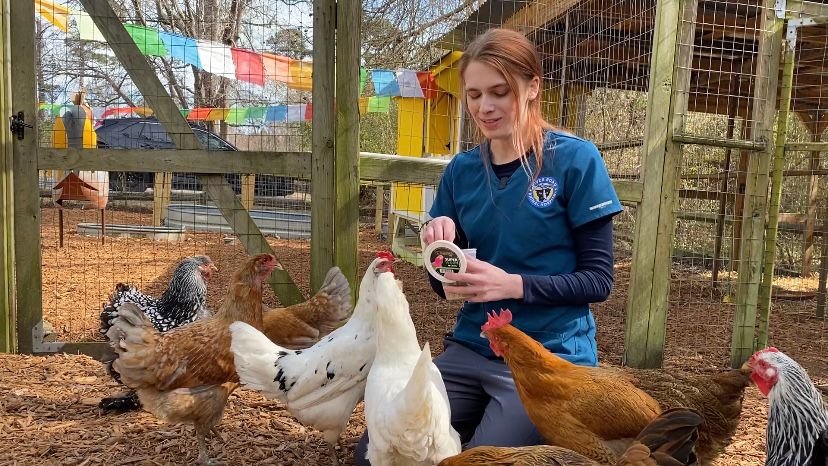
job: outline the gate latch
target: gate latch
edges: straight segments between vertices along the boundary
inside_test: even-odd
[[[16,115],[12,115],[10,118],[10,129],[12,134],[16,135],[18,140],[22,140],[24,137],[25,127],[33,128],[33,126],[25,123],[24,119],[24,115],[23,111],[19,111]]]

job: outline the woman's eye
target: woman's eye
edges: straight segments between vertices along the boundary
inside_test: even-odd
[[[476,99],[480,97],[481,94],[477,92],[472,93],[472,92],[468,93],[467,92],[467,97],[472,99]]]

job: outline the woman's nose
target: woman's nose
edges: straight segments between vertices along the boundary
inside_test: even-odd
[[[483,98],[483,99],[480,106],[480,111],[484,113],[488,113],[493,111],[494,110],[494,106],[492,102],[485,98]]]

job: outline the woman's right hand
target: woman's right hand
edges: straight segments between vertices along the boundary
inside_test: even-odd
[[[424,226],[421,232],[422,239],[426,246],[437,240],[445,240],[451,242],[455,241],[456,233],[456,227],[454,221],[450,218],[446,216],[441,216],[433,219]]]

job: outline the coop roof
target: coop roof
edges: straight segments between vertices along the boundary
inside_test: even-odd
[[[521,31],[536,43],[541,51],[546,79],[590,88],[608,88],[647,91],[650,71],[652,42],[657,0],[571,0],[537,1],[490,0],[437,42],[439,46],[451,50],[461,50],[474,38],[488,28],[501,25]],[[691,80],[688,92],[689,110],[725,114],[734,105],[739,114],[745,114],[754,89],[753,82],[760,30],[762,0],[699,0],[696,12],[685,17],[683,24],[695,24]],[[801,28],[799,33],[793,100],[794,110],[806,113],[828,109],[828,25]],[[828,14],[828,0],[809,2],[812,13]]]

